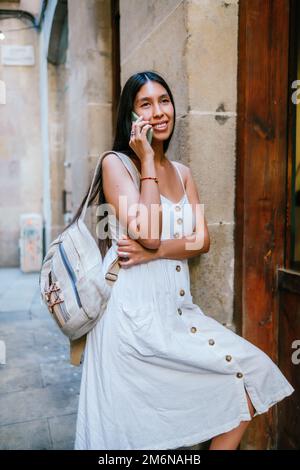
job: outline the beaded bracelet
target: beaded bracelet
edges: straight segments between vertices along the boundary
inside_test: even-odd
[[[144,177],[140,178],[141,182],[143,180],[150,179],[154,180],[158,185],[158,178],[156,177]]]

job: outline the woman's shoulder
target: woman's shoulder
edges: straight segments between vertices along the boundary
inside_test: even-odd
[[[181,173],[184,179],[184,182],[185,184],[190,174],[190,168],[186,165],[178,161],[174,160],[173,161]]]
[[[124,157],[124,155],[128,158],[129,158],[128,155],[123,152],[119,151],[111,150],[107,150],[106,153],[106,155],[104,155],[102,163],[103,167],[108,167],[118,165],[121,167],[123,165],[122,163],[122,159],[116,154],[122,154]]]
[[[107,178],[112,178],[116,180],[123,178],[126,176],[127,171],[128,172],[124,163],[120,157],[113,152],[115,151],[107,151],[107,153],[104,157],[102,161],[102,173],[104,178],[109,179]]]

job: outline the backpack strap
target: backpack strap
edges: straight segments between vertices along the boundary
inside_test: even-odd
[[[126,154],[119,152],[117,152],[118,157],[121,159],[124,165],[127,169],[131,176],[133,180],[136,185],[138,190],[140,189],[140,174],[137,169],[137,168],[130,157],[129,158]]]
[[[101,154],[98,160],[89,190],[88,195],[81,214],[80,218],[84,220],[88,205],[94,185],[97,174],[103,158],[109,153],[113,153],[117,155],[122,161],[132,178],[138,189],[139,189],[140,185],[140,176],[138,171],[136,167],[130,158],[126,154],[110,150]],[[85,347],[87,335],[85,335],[77,340],[71,341],[70,339],[70,360],[71,364],[75,366],[79,366],[82,362],[82,357]],[[116,280],[120,267],[118,263],[118,256],[108,267],[105,277],[107,283],[111,286],[113,286],[115,280]]]
[[[87,334],[85,334],[85,335],[76,340],[70,340],[70,363],[75,366],[79,366],[82,362],[82,356],[85,348],[87,336]]]
[[[101,164],[102,160],[107,154],[112,153],[118,156],[122,161],[132,178],[138,189],[139,189],[140,185],[140,178],[139,173],[136,167],[130,158],[126,154],[112,150],[110,150],[102,153],[100,156],[95,169],[91,184],[89,190],[87,198],[80,216],[81,219],[84,220],[86,212],[90,198],[94,185],[97,173]]]

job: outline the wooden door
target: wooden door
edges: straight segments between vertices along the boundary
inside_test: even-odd
[[[287,161],[288,149],[287,132],[288,126],[289,56],[290,0],[240,0],[239,5],[238,103],[237,110],[237,160],[235,236],[236,246],[235,269],[235,319],[238,326],[238,333],[266,352],[278,364],[278,320],[279,316],[278,269],[285,267],[285,246],[287,195]],[[277,445],[277,407],[272,407],[270,411],[255,418],[251,423],[241,443],[240,449],[275,449]]]

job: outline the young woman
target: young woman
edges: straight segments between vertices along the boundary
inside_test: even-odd
[[[107,253],[114,249],[119,254],[121,267],[104,315],[88,335],[83,366],[76,432],[75,449],[173,449],[197,444],[211,439],[210,449],[236,449],[246,428],[253,416],[267,412],[272,405],[293,393],[294,389],[271,359],[260,349],[204,313],[191,297],[188,259],[209,251],[210,241],[205,218],[195,216],[200,201],[196,185],[191,172],[187,166],[169,159],[166,152],[174,130],[176,117],[174,100],[170,89],[164,79],[155,72],[147,71],[132,75],[124,85],[119,105],[116,134],[113,150],[129,155],[140,178],[140,191],[135,185],[129,172],[117,155],[109,153],[103,160],[97,188],[90,202],[98,195],[99,201],[111,204],[116,210],[118,228],[123,227],[123,233],[134,233],[135,236],[115,237]],[[126,196],[128,211],[125,218],[121,210],[120,196]],[[148,210],[133,213],[128,209],[137,202]],[[154,131],[151,145],[147,139],[147,132],[151,127]],[[140,118],[132,124],[131,117],[133,110]],[[151,214],[150,207],[159,207],[160,211]],[[116,227],[110,227],[110,233],[117,234]]]

